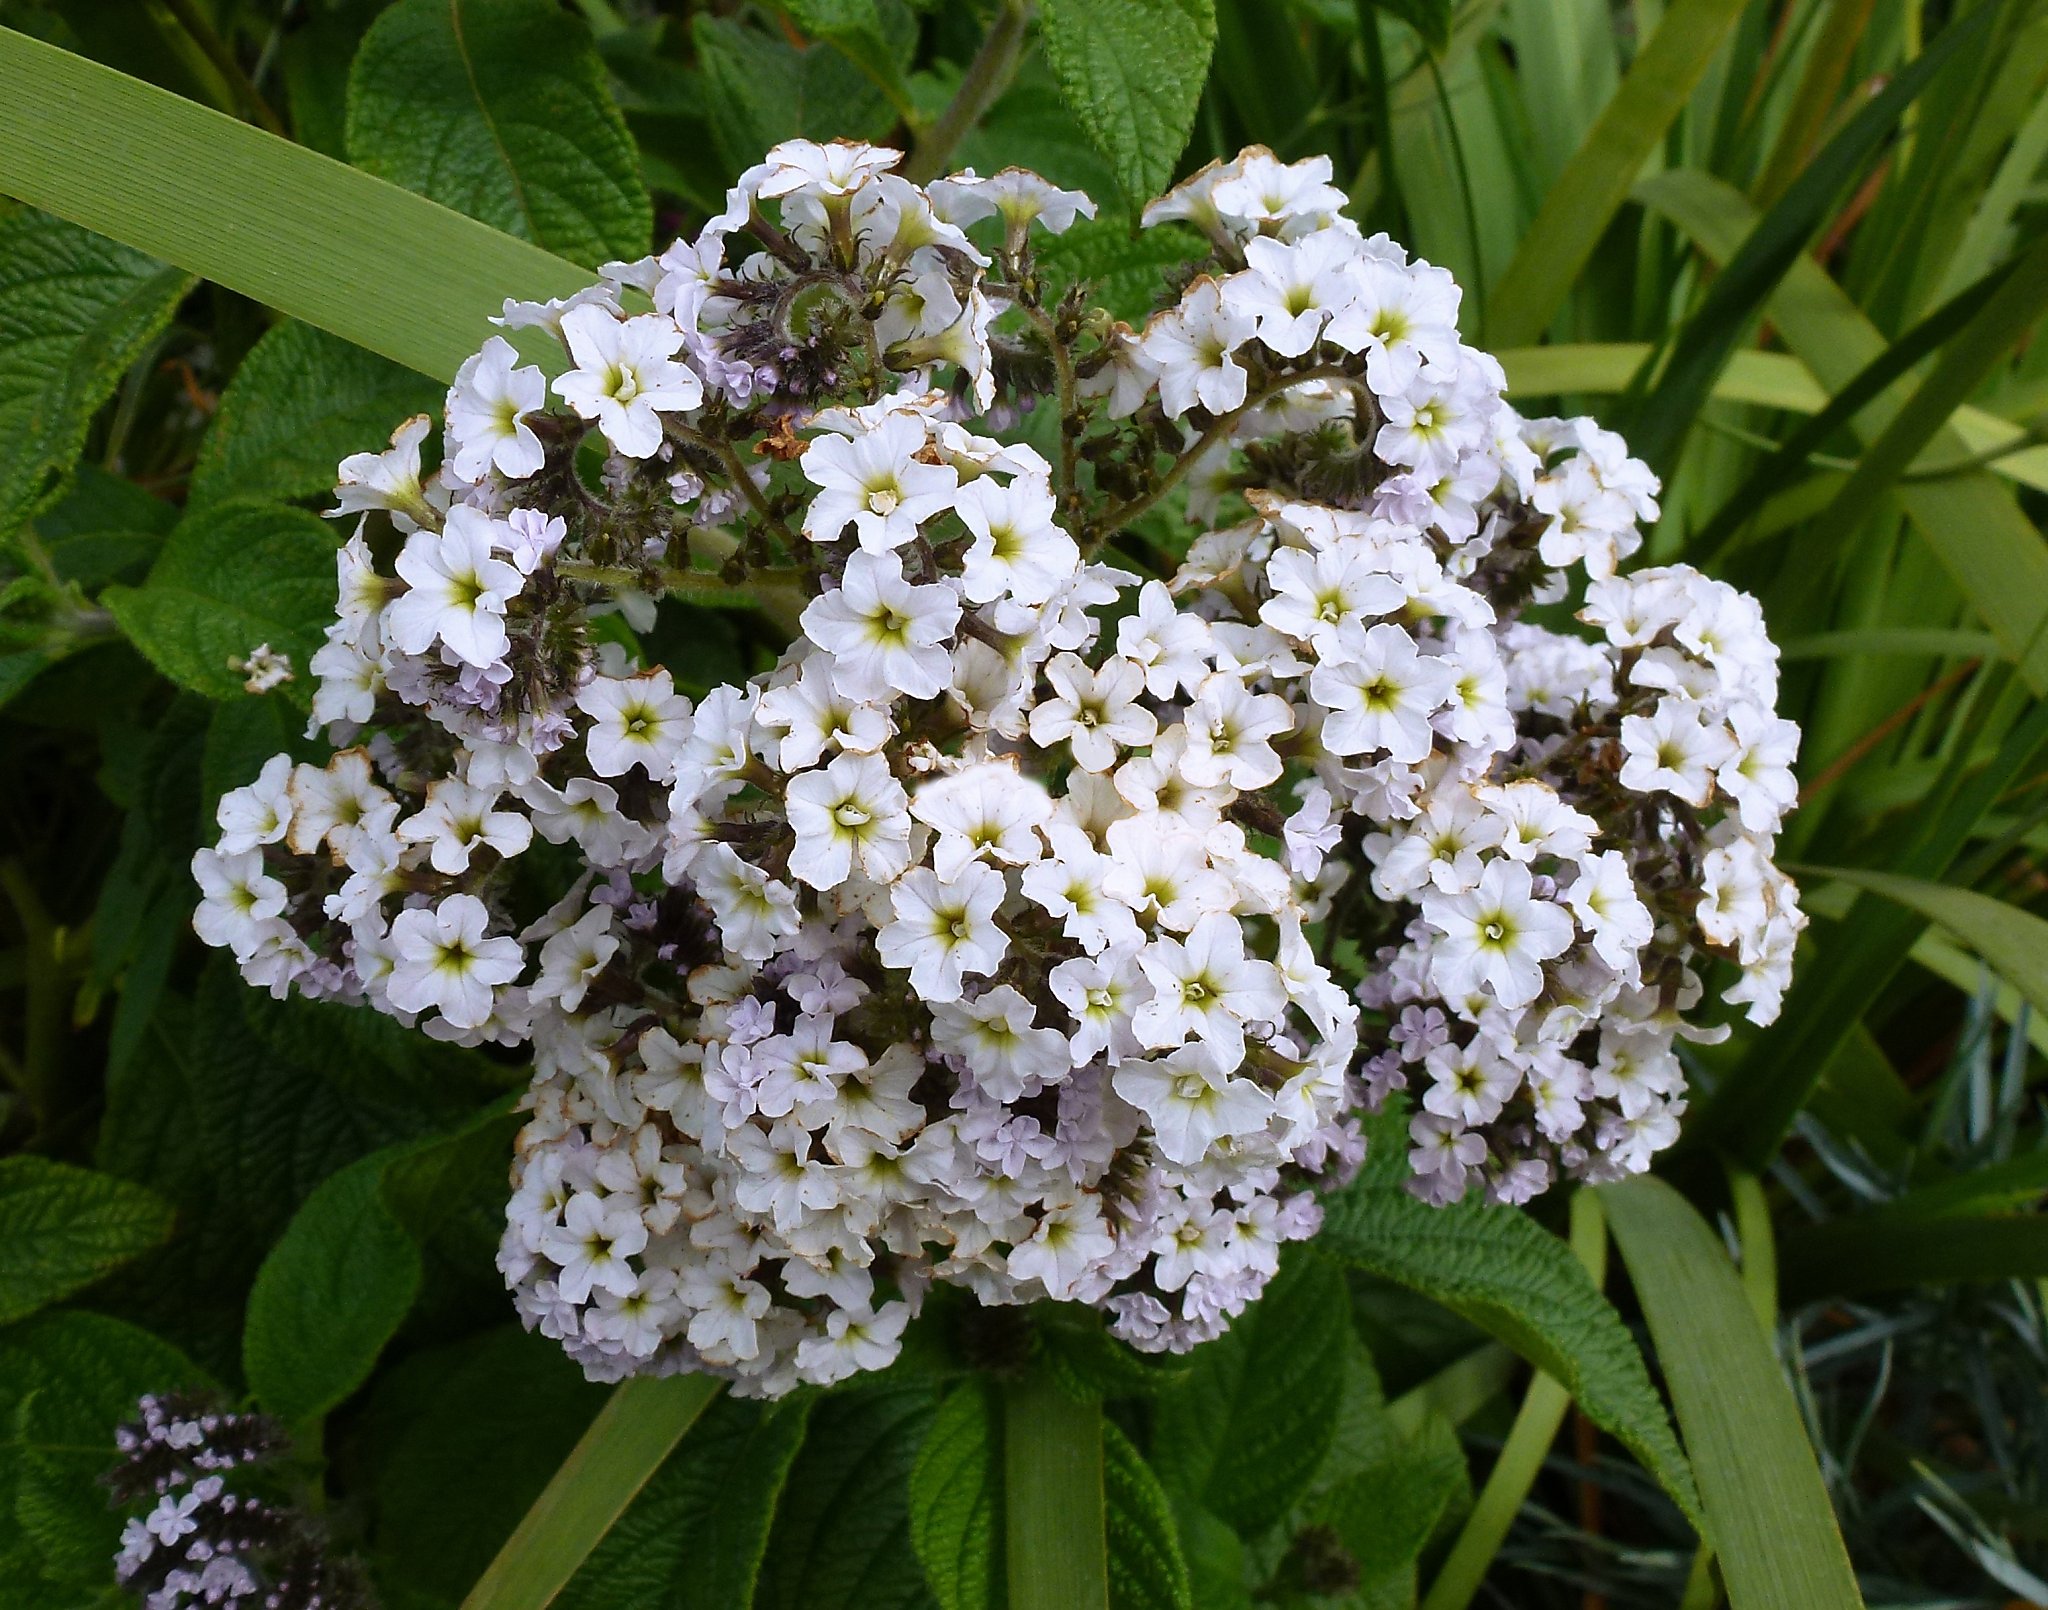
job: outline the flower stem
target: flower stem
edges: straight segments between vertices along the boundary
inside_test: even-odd
[[[1107,1610],[1108,1590],[1101,1409],[1099,1399],[1082,1402],[1071,1397],[1041,1368],[1006,1386],[1004,1439],[1007,1578],[1010,1610]]]
[[[977,54],[971,61],[950,104],[917,141],[903,172],[914,183],[923,184],[943,173],[955,147],[1010,85],[1020,55],[1031,10],[1030,0],[1001,0],[1001,7]]]

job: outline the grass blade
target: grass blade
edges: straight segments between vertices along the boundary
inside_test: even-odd
[[[2048,920],[1979,891],[1916,878],[1860,869],[1808,868],[1813,877],[1832,877],[1880,895],[1935,922],[1976,952],[1994,971],[2018,988],[2037,1012],[2048,1013]]]
[[[1787,1236],[1782,1252],[1786,1300],[1798,1302],[1920,1285],[2048,1278],[2048,1215],[2024,1214],[1942,1219],[1923,1223],[1900,1223],[1889,1214],[1871,1214],[1804,1227]]]
[[[1628,430],[1633,452],[1668,475],[1693,420],[1737,341],[1819,228],[1830,206],[1944,64],[1981,33],[2000,8],[1987,5],[1956,20],[1848,120],[1744,240],[1691,316],[1669,342],[1671,359]]]
[[[463,1602],[462,1610],[542,1610],[551,1603],[721,1388],[722,1382],[706,1374],[633,1378],[616,1387],[594,1421]]]
[[[1860,1610],[1863,1601],[1797,1404],[1734,1267],[1710,1225],[1665,1181],[1643,1177],[1600,1188],[1612,1229],[1641,1302],[1690,1454],[1733,1610]]]
[[[328,158],[94,62],[9,30],[0,29],[0,190],[245,295],[445,382],[492,330],[484,321],[508,297],[562,297],[591,280],[587,271],[536,247]]]
[[[1743,8],[1743,0],[1676,0],[1555,182],[1497,285],[1485,333],[1493,345],[1525,345],[1539,340],[1588,261],[1650,155],[1678,115]]]

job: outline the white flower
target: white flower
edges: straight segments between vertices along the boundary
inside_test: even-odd
[[[1260,620],[1289,636],[1312,644],[1321,656],[1341,656],[1342,628],[1399,611],[1408,601],[1406,589],[1391,575],[1375,566],[1366,552],[1350,545],[1309,552],[1290,548],[1274,552],[1265,572],[1274,595],[1260,607]]]
[[[1740,704],[1728,713],[1735,743],[1733,754],[1718,767],[1716,781],[1735,803],[1742,825],[1753,833],[1775,834],[1784,816],[1798,801],[1798,784],[1792,770],[1801,736],[1797,724],[1756,705]]]
[[[897,695],[928,699],[945,689],[953,666],[945,646],[960,617],[960,603],[950,587],[909,583],[896,556],[862,551],[849,557],[840,586],[813,599],[801,615],[801,626],[810,640],[833,656],[833,682],[843,695],[857,700],[877,702]]]
[[[977,1087],[999,1102],[1013,1103],[1043,1087],[1061,1082],[1073,1066],[1067,1039],[1057,1030],[1035,1026],[1033,1004],[1007,983],[988,990],[972,1001],[939,1004],[933,1012],[933,1041],[940,1049],[963,1058]]]
[[[675,777],[677,762],[691,736],[691,707],[687,698],[675,692],[671,675],[664,667],[626,678],[595,677],[577,692],[576,707],[592,720],[585,732],[586,753],[592,770],[602,777],[624,776],[637,764],[654,781],[669,781]]]
[[[1656,923],[1639,896],[1624,853],[1610,850],[1579,857],[1579,876],[1561,893],[1565,904],[1588,934],[1593,951],[1608,966],[1625,977],[1635,976],[1640,950],[1652,940]]]
[[[939,835],[930,861],[941,880],[953,880],[970,861],[989,860],[1008,865],[1022,865],[1038,859],[1043,849],[1036,830],[1052,815],[1052,803],[1043,785],[1020,774],[1014,765],[992,760],[920,786],[910,806],[911,814]]]
[[[1272,1099],[1251,1080],[1231,1075],[1233,1064],[1217,1046],[1199,1041],[1154,1061],[1127,1060],[1118,1067],[1112,1080],[1116,1094],[1148,1116],[1159,1153],[1169,1161],[1187,1167],[1200,1163],[1218,1140],[1257,1133],[1263,1130],[1273,1111]]]
[[[1179,1047],[1192,1033],[1216,1047],[1221,1066],[1232,1070],[1243,1060],[1246,1024],[1276,1022],[1286,1010],[1286,995],[1277,969],[1270,963],[1245,956],[1242,926],[1228,914],[1212,913],[1198,921],[1184,943],[1164,934],[1153,939],[1138,955],[1139,964],[1154,993],[1135,1013],[1134,1032],[1147,1047]]]
[[[645,1249],[649,1234],[633,1206],[580,1190],[567,1202],[562,1223],[544,1232],[540,1250],[561,1268],[555,1279],[563,1299],[573,1303],[584,1302],[595,1289],[626,1297],[635,1291],[639,1278],[627,1260]]]
[[[795,891],[739,856],[729,844],[709,844],[694,864],[693,877],[698,889],[716,917],[726,949],[750,961],[765,961],[777,954],[799,929]]]
[[[1629,715],[1621,721],[1621,740],[1626,757],[1619,776],[1623,786],[1642,793],[1667,792],[1696,807],[1704,807],[1711,799],[1715,770],[1735,756],[1736,743],[1721,723],[1709,720],[1698,705],[1684,698],[1668,697],[1660,701],[1651,716]]]
[[[622,945],[613,928],[613,913],[608,906],[596,905],[569,927],[551,936],[543,945],[540,956],[540,975],[530,991],[533,1002],[557,1001],[563,1010],[573,1012],[581,1005],[589,987],[605,969]]]
[[[1573,942],[1573,923],[1561,907],[1533,896],[1531,875],[1526,865],[1497,859],[1487,865],[1474,889],[1454,894],[1431,891],[1422,896],[1423,919],[1443,935],[1431,954],[1432,974],[1444,996],[1455,1000],[1485,986],[1502,1007],[1515,1011],[1536,999],[1543,989],[1543,962],[1563,953]]]
[[[1048,485],[1036,478],[1016,477],[1006,486],[998,486],[993,477],[983,476],[958,487],[952,507],[975,537],[962,560],[961,586],[966,599],[979,605],[1006,596],[1025,606],[1044,604],[1076,571],[1081,561],[1077,543],[1055,523],[1056,504]]]
[[[1140,346],[1146,362],[1158,372],[1161,404],[1168,417],[1175,419],[1197,405],[1213,414],[1229,413],[1245,403],[1248,375],[1232,355],[1255,334],[1253,314],[1225,302],[1219,282],[1206,276],[1195,281],[1176,308],[1152,318]]]
[[[1017,1243],[1008,1254],[1007,1271],[1015,1281],[1040,1281],[1051,1301],[1067,1301],[1116,1249],[1116,1241],[1105,1220],[1097,1197],[1085,1193],[1044,1213],[1029,1237]]]
[[[767,689],[759,700],[758,719],[763,727],[784,732],[775,755],[782,770],[793,773],[816,765],[829,745],[845,752],[866,753],[878,750],[894,732],[894,724],[886,708],[850,698],[833,685],[834,663],[828,654],[812,653],[805,658],[795,679]]]
[[[437,1010],[455,1028],[474,1028],[489,1020],[495,1004],[494,986],[510,983],[521,971],[525,958],[517,941],[507,936],[489,936],[490,913],[481,901],[469,894],[454,894],[442,900],[438,907],[418,907],[401,912],[393,923],[390,938],[396,961],[386,987],[393,1003],[406,1012]]]
[[[864,876],[885,883],[904,871],[909,863],[910,820],[904,791],[881,756],[872,754],[841,754],[821,770],[805,772],[789,780],[785,795],[789,821],[797,839],[789,864],[791,874],[817,890],[829,890],[843,884],[856,866]]]
[[[345,458],[339,464],[335,516],[381,509],[389,512],[399,531],[409,533],[422,526],[438,525],[439,515],[435,503],[421,483],[421,445],[433,427],[427,415],[416,415],[392,433],[390,449],[381,453],[362,452]]]
[[[1225,786],[1246,791],[1260,788],[1280,777],[1284,764],[1268,740],[1291,730],[1295,719],[1290,705],[1276,694],[1253,694],[1236,674],[1218,671],[1204,680],[1185,718],[1186,745],[1180,764],[1187,779],[1200,787]]]
[[[1356,240],[1340,231],[1325,230],[1288,242],[1259,237],[1245,243],[1246,272],[1230,277],[1225,286],[1234,307],[1252,313],[1257,322],[1257,338],[1278,356],[1299,357],[1314,348],[1328,319],[1351,300]]]
[[[261,850],[251,849],[227,856],[208,848],[195,852],[190,866],[204,897],[193,918],[193,928],[205,944],[231,949],[240,958],[253,953],[285,911],[288,895],[285,885],[265,872]]]
[[[222,833],[215,847],[222,856],[232,856],[286,839],[294,823],[294,805],[290,787],[293,765],[290,755],[279,754],[267,761],[255,781],[224,794],[216,805],[216,822]]]
[[[1044,748],[1066,741],[1077,764],[1087,771],[1102,772],[1114,765],[1121,748],[1149,745],[1158,731],[1157,717],[1137,702],[1145,686],[1145,669],[1130,659],[1114,655],[1093,671],[1078,655],[1062,652],[1045,665],[1044,675],[1054,690],[1054,697],[1041,699],[1033,708],[1028,722],[1032,740]]]
[[[429,845],[429,860],[436,871],[452,876],[468,871],[475,850],[483,845],[505,859],[518,855],[530,845],[533,831],[530,821],[520,813],[496,809],[500,796],[498,790],[474,788],[454,778],[441,778],[430,786],[423,808],[397,825],[397,835],[403,842]]]
[[[702,402],[702,383],[692,369],[671,360],[684,341],[682,333],[671,319],[653,315],[622,319],[599,306],[581,306],[564,313],[560,330],[576,367],[554,381],[554,391],[584,419],[595,421],[614,449],[629,458],[645,458],[654,454],[664,437],[660,412],[685,412]]]
[[[1283,841],[1288,869],[1298,879],[1311,882],[1319,877],[1326,855],[1342,841],[1343,818],[1336,810],[1329,789],[1318,781],[1310,785],[1301,796],[1301,805],[1283,824]]]
[[[978,862],[970,862],[952,879],[943,881],[927,867],[912,868],[890,891],[892,918],[876,935],[877,950],[885,966],[908,969],[912,989],[923,999],[936,1005],[961,999],[964,976],[993,974],[1007,948],[1007,937],[993,919],[1007,892],[1003,876]]]
[[[450,510],[444,532],[417,531],[409,538],[395,565],[408,589],[384,610],[384,627],[394,645],[407,654],[423,654],[438,640],[463,663],[484,669],[502,662],[510,646],[504,620],[508,601],[519,594],[526,580],[514,566],[493,555],[500,537],[497,522],[463,504]]]
[[[1057,964],[1047,976],[1053,995],[1066,1007],[1076,1027],[1069,1038],[1071,1055],[1075,1064],[1084,1064],[1099,1056],[1107,1056],[1113,1063],[1138,1054],[1142,1048],[1130,1025],[1137,1007],[1146,999],[1150,988],[1136,964],[1138,945],[1135,929],[1129,943],[1094,956],[1075,958]]]
[[[1127,817],[1112,824],[1107,833],[1110,865],[1103,879],[1104,892],[1133,911],[1141,921],[1149,918],[1176,932],[1189,932],[1205,913],[1227,911],[1237,898],[1229,880],[1209,866],[1201,839],[1191,832],[1169,825],[1158,812]]]
[[[1398,626],[1382,623],[1361,631],[1349,630],[1340,639],[1337,658],[1325,658],[1310,675],[1310,695],[1328,710],[1320,735],[1324,749],[1341,756],[1385,752],[1395,763],[1415,764],[1429,756],[1435,744],[1430,718],[1450,697],[1454,676],[1449,667],[1434,657],[1418,654],[1414,640]]]
[[[920,523],[950,505],[959,486],[958,472],[949,465],[918,462],[916,455],[928,441],[924,421],[904,412],[885,415],[873,428],[851,437],[825,433],[811,442],[799,461],[804,475],[822,490],[808,506],[803,523],[804,534],[819,543],[836,540],[847,523],[854,523],[861,548],[871,553],[887,553],[916,537]]]
[[[513,367],[519,354],[503,337],[494,336],[459,368],[447,398],[446,416],[451,468],[462,480],[474,482],[493,468],[510,480],[536,475],[545,460],[542,445],[524,417],[545,408],[547,382],[538,366]]]
[[[1035,173],[1012,166],[985,178],[968,169],[933,182],[929,187],[933,208],[949,222],[962,227],[987,217],[1001,216],[1014,234],[1019,235],[1032,221],[1054,234],[1064,233],[1078,217],[1095,218],[1097,204],[1083,192],[1060,189]]]
[[[1180,611],[1164,583],[1149,580],[1140,590],[1136,612],[1118,621],[1117,652],[1145,668],[1147,691],[1159,699],[1170,698],[1180,688],[1191,692],[1209,671],[1210,628],[1200,617]]]

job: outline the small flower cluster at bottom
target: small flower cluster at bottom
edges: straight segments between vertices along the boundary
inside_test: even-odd
[[[368,1610],[374,1601],[360,1573],[349,1562],[329,1557],[316,1525],[300,1512],[230,1488],[228,1473],[277,1457],[288,1447],[282,1428],[266,1416],[231,1413],[193,1395],[147,1395],[138,1402],[140,1420],[119,1427],[115,1440],[122,1460],[106,1480],[119,1502],[129,1504],[153,1496],[153,1507],[126,1522],[115,1564],[117,1581],[140,1596],[147,1610],[185,1610],[203,1605],[262,1610]]]

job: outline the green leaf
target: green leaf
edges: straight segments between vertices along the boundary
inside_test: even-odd
[[[606,86],[603,67],[581,20],[546,0],[400,0],[380,15],[359,46],[350,76],[347,135],[349,153],[357,166],[584,265],[642,256],[648,250],[653,216],[631,138]]]
[[[768,147],[789,138],[882,138],[897,117],[887,98],[840,52],[822,45],[795,47],[787,39],[733,18],[701,13],[693,20],[692,32],[714,116],[712,126],[727,167],[735,173],[758,160]]]
[[[614,1388],[606,1403],[463,1602],[464,1610],[544,1610],[586,1561],[723,1386],[717,1379],[702,1374],[633,1377]]]
[[[1045,0],[1040,9],[1045,54],[1073,116],[1109,164],[1133,208],[1165,188],[1189,135],[1217,33],[1212,0]]]
[[[216,699],[244,698],[243,675],[228,664],[263,642],[292,657],[296,680],[279,690],[309,701],[312,679],[308,667],[334,606],[336,538],[330,525],[306,511],[258,501],[229,499],[196,510],[175,528],[142,587],[110,587],[102,598],[129,639],[165,674],[180,685]]]
[[[114,1435],[117,1426],[136,1417],[138,1398],[146,1393],[210,1388],[206,1375],[173,1346],[133,1326],[99,1314],[57,1310],[0,1331],[0,1561],[7,1562],[24,1606],[86,1605],[105,1593],[122,1523],[100,1480],[115,1460]],[[8,1549],[9,1533],[19,1537],[22,1553]]]
[[[486,320],[508,297],[565,297],[592,277],[566,260],[383,181],[173,94],[16,32],[0,28],[0,190],[244,294],[445,382],[492,331]]]
[[[1173,1508],[1156,1475],[1130,1441],[1112,1422],[1103,1422],[1103,1472],[1111,1610],[1194,1610],[1189,1571],[1182,1554]]]
[[[922,1383],[881,1380],[829,1395],[814,1408],[806,1440],[784,1487],[760,1573],[753,1610],[924,1610],[933,1604],[909,1536],[908,1478],[934,1409],[930,1388]]]
[[[155,338],[193,283],[191,276],[46,214],[25,208],[0,221],[0,442],[0,537],[8,537],[61,487],[82,450],[93,415]]]
[[[243,1363],[252,1393],[267,1410],[294,1424],[328,1412],[359,1388],[411,1306],[422,1278],[419,1248],[384,1200],[383,1179],[389,1156],[380,1152],[342,1169],[315,1190],[263,1264],[250,1293]]]
[[[898,112],[907,112],[911,103],[903,75],[916,40],[916,26],[906,9],[896,8],[902,25],[891,29],[877,0],[775,0],[800,31],[837,48],[875,83]]]
[[[1826,1297],[1853,1296],[1914,1286],[2048,1278],[2048,1216],[2033,1214],[1960,1215],[1913,1223],[1883,1209],[1791,1231],[1781,1247],[1781,1273],[1786,1301],[1796,1303]]]
[[[1743,0],[1678,0],[1666,9],[1647,43],[1550,189],[1491,296],[1487,310],[1487,339],[1493,345],[1518,346],[1538,341],[1575,284],[1648,159],[1684,107],[1744,8]]]
[[[1160,1396],[1154,1415],[1154,1455],[1167,1482],[1248,1536],[1280,1521],[1305,1494],[1332,1447],[1345,1385],[1346,1356],[1353,1344],[1343,1277],[1336,1264],[1307,1248],[1291,1249],[1279,1275],[1223,1335],[1194,1349],[1189,1382]]]
[[[1813,875],[1832,877],[1877,894],[1939,924],[1976,953],[1999,975],[2015,986],[2037,1012],[2048,1013],[2048,922],[2028,911],[1977,891],[1891,873],[1833,867],[1812,869]]]
[[[909,1490],[911,1540],[940,1610],[997,1610],[1004,1602],[1004,1559],[999,1525],[1003,1510],[1000,1403],[992,1381],[976,1375],[959,1386],[942,1402],[924,1439],[911,1472]]]
[[[1347,1191],[1327,1202],[1324,1228],[1315,1245],[1364,1269],[1429,1296],[1490,1333],[1565,1386],[1591,1419],[1622,1442],[1690,1516],[1698,1514],[1698,1497],[1687,1466],[1637,1348],[1621,1320],[1567,1245],[1522,1212],[1469,1200],[1445,1209],[1424,1206],[1403,1189],[1390,1163],[1381,1163]],[[1376,1149],[1397,1163],[1404,1154],[1397,1144]]]
[[[715,1400],[604,1538],[553,1605],[553,1610],[749,1610],[783,1485],[803,1443],[815,1397],[803,1394],[770,1406],[723,1396]]]
[[[8,1251],[0,1267],[0,1325],[13,1322],[88,1285],[168,1237],[172,1222],[170,1206],[147,1188],[117,1178],[35,1156],[24,1155],[0,1159],[0,1242]]]
[[[1863,1603],[1798,1406],[1726,1252],[1714,1231],[1668,1184],[1642,1177],[1598,1189],[1640,1301],[1690,1450],[1711,1540],[1733,1605],[1748,1610],[1857,1610]]]
[[[1099,1397],[1075,1398],[1048,1370],[1036,1368],[1006,1381],[1003,1394],[1003,1453],[1004,1551],[1009,1610],[1107,1610],[1110,1598],[1104,1462],[1104,1420]]]
[[[419,374],[307,324],[287,320],[266,333],[249,352],[226,390],[195,467],[187,507],[195,508],[233,496],[280,502],[330,497],[340,458],[357,451],[382,451],[395,425],[410,416],[439,410],[443,392]]]
[[[404,1584],[406,1608],[457,1605],[574,1446],[608,1396],[606,1388],[587,1381],[557,1343],[511,1323],[451,1346],[410,1353],[373,1386],[351,1439],[371,1476],[366,1488],[371,1507],[370,1536],[378,1571],[388,1585]],[[401,1602],[394,1592],[385,1601],[398,1610]]]
[[[1803,251],[1839,195],[1942,66],[1981,32],[1999,8],[1984,7],[1953,20],[1912,60],[1854,112],[1729,258],[1694,312],[1668,341],[1672,357],[1630,428],[1631,448],[1655,468],[1669,472],[1692,421],[1733,348]]]

